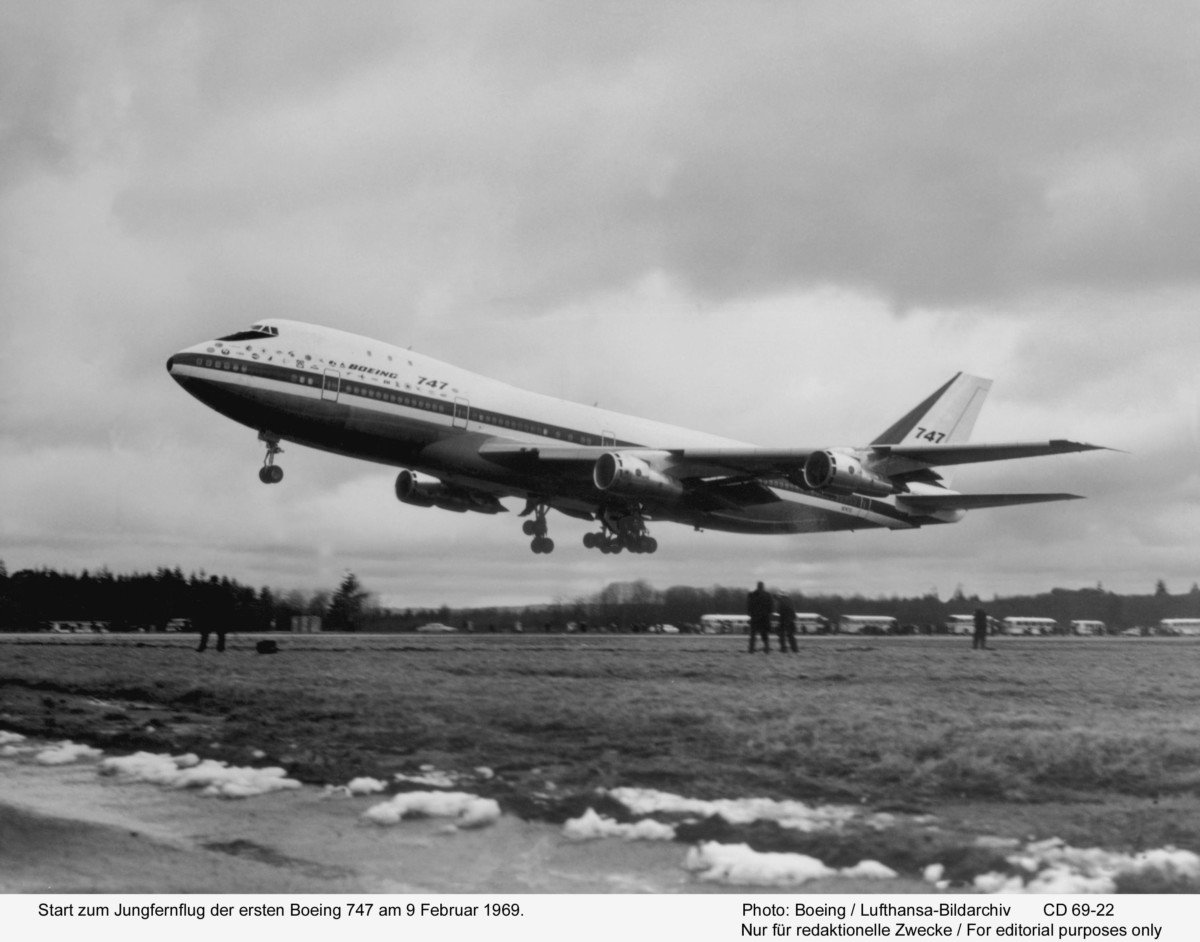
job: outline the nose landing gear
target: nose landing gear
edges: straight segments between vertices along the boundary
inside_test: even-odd
[[[260,481],[265,484],[275,484],[281,481],[284,473],[282,468],[274,464],[275,456],[284,450],[279,446],[280,437],[264,431],[260,431],[258,438],[266,444],[266,455],[262,466],[259,471]]]

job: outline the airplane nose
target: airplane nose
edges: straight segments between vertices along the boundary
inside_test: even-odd
[[[166,365],[167,371],[170,373],[173,367],[174,358],[173,356],[168,359]]]

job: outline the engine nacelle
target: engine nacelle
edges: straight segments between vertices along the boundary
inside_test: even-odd
[[[684,494],[682,484],[676,479],[654,468],[642,458],[620,452],[610,452],[601,455],[594,466],[593,479],[595,486],[600,490],[620,496],[675,501]]]
[[[897,490],[891,481],[876,474],[864,467],[860,459],[849,453],[826,450],[812,453],[805,462],[803,473],[805,483],[810,489],[880,496],[892,495]]]
[[[424,507],[436,507],[460,513],[470,511],[485,513],[497,513],[507,510],[493,495],[449,486],[437,479],[407,470],[399,472],[395,485],[396,496],[403,503]]]

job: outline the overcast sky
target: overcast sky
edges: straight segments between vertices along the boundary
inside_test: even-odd
[[[612,2],[54,2],[1,1],[0,38],[0,556],[9,568],[204,570],[275,588],[332,588],[348,568],[385,601],[401,605],[543,602],[593,593],[608,582],[645,578],[656,586],[767,583],[812,593],[1031,592],[1101,584],[1121,592],[1186,591],[1200,576],[1200,13],[1193,2]],[[166,375],[173,351],[271,315],[313,321],[394,342],[540,392],[776,447],[864,444],[959,369],[995,378],[976,440],[1075,438],[1125,450],[960,468],[953,483],[963,490],[1073,491],[1088,501],[971,513],[956,527],[769,538],[721,535],[659,522],[656,556],[605,556],[581,547],[585,524],[552,514],[553,556],[532,555],[515,514],[489,517],[402,506],[392,496],[393,469],[286,445],[284,484],[261,486],[256,434],[201,406]]]

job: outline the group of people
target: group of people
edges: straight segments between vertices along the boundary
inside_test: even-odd
[[[758,581],[756,589],[748,593],[748,614],[750,619],[749,652],[755,653],[757,641],[761,639],[764,653],[770,653],[770,633],[772,617],[777,608],[779,618],[778,625],[779,647],[782,652],[797,652],[795,610],[789,597],[784,592],[773,596],[764,586],[764,582]],[[973,649],[987,649],[988,617],[984,609],[977,608],[974,615]]]
[[[755,589],[748,594],[748,613],[750,618],[749,653],[755,653],[757,641],[761,638],[764,653],[770,653],[770,634],[772,617],[777,607],[779,616],[778,629],[779,648],[781,652],[797,652],[795,609],[789,597],[783,593],[773,596],[760,580]]]

